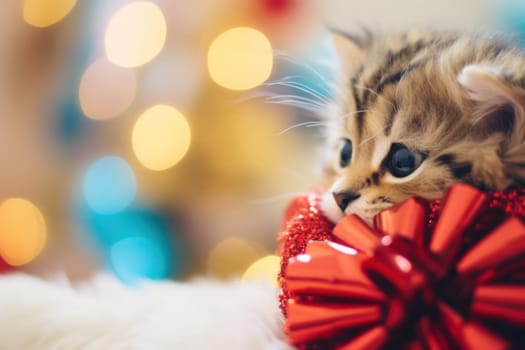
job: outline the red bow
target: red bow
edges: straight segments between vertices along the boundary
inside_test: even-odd
[[[359,349],[393,348],[399,349],[502,349],[525,343],[525,224],[515,214],[523,215],[525,192],[485,194],[465,185],[455,185],[447,193],[441,204],[414,198],[380,213],[371,228],[355,215],[347,216],[334,227],[331,237],[323,237],[324,231],[317,236],[330,239],[309,241],[303,253],[292,257],[283,266],[282,278],[284,306],[287,315],[286,330],[293,344],[316,348]],[[321,221],[321,227],[326,228],[325,221]],[[310,204],[309,211],[316,209]]]

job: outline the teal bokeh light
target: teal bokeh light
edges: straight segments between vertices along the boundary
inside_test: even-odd
[[[525,47],[525,2],[522,0],[492,0],[492,4],[496,17],[496,21],[503,30],[511,32],[520,42]]]
[[[92,211],[88,205],[79,208],[79,218],[86,230],[88,242],[96,248],[96,254],[118,278],[126,284],[135,285],[144,280],[154,280],[179,277],[181,273],[183,260],[175,222],[153,208],[144,207],[133,204],[127,208],[114,214],[102,214]]]
[[[169,263],[160,241],[143,237],[129,237],[114,244],[110,249],[110,261],[111,267],[117,277],[118,277],[125,283],[131,285],[135,285],[144,279],[153,280],[163,279],[169,276]]]
[[[95,161],[89,168],[84,178],[82,188],[83,196],[89,207],[94,211],[101,214],[110,214],[123,210],[131,204],[135,197],[136,193],[136,180],[132,169],[122,158],[114,156],[106,156]]]

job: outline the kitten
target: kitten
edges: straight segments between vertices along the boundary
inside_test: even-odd
[[[440,197],[448,186],[458,182],[464,182],[485,190],[501,190],[525,183],[525,54],[503,38],[411,31],[400,35],[367,35],[360,39],[340,33],[334,33],[334,41],[343,71],[341,77],[342,93],[331,119],[328,146],[330,163],[326,167],[327,192],[324,196],[322,207],[328,217],[336,222],[346,214],[355,213],[370,223],[374,215],[380,211],[415,195],[431,199]]]
[[[440,197],[446,187],[457,182],[466,182],[484,189],[503,189],[525,183],[525,110],[525,58],[521,52],[500,39],[410,32],[404,35],[370,36],[359,39],[337,33],[334,38],[342,63],[342,95],[332,117],[328,141],[331,163],[326,169],[326,180],[330,187],[325,196],[322,209],[335,222],[345,214],[356,213],[368,221],[379,211],[414,195],[432,198]],[[283,320],[278,308],[277,293],[273,288],[234,282],[223,284],[215,282],[186,283],[158,282],[145,283],[141,289],[128,290],[109,277],[94,280],[89,288],[81,290],[19,274],[0,277],[0,348],[5,349],[259,349],[290,350],[283,332]]]

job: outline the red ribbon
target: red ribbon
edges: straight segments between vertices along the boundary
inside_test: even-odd
[[[317,231],[301,251],[284,262],[281,277],[283,289],[283,308],[287,315],[286,330],[292,343],[304,348],[369,349],[387,348],[402,349],[504,349],[525,344],[525,225],[519,217],[523,217],[525,192],[519,191],[486,194],[466,185],[456,185],[447,192],[440,205],[418,198],[412,198],[377,215],[372,228],[355,215],[347,216],[332,229],[317,211],[313,196],[309,199],[307,211],[300,210],[300,217],[291,218],[281,236],[283,242],[283,260],[290,249],[290,233],[298,238],[297,222],[302,224],[302,230],[315,227]]]

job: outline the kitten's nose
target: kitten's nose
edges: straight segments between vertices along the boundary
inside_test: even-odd
[[[360,194],[357,194],[353,192],[347,191],[344,191],[340,192],[333,192],[332,194],[339,208],[344,212],[347,207],[351,202],[360,197]]]

